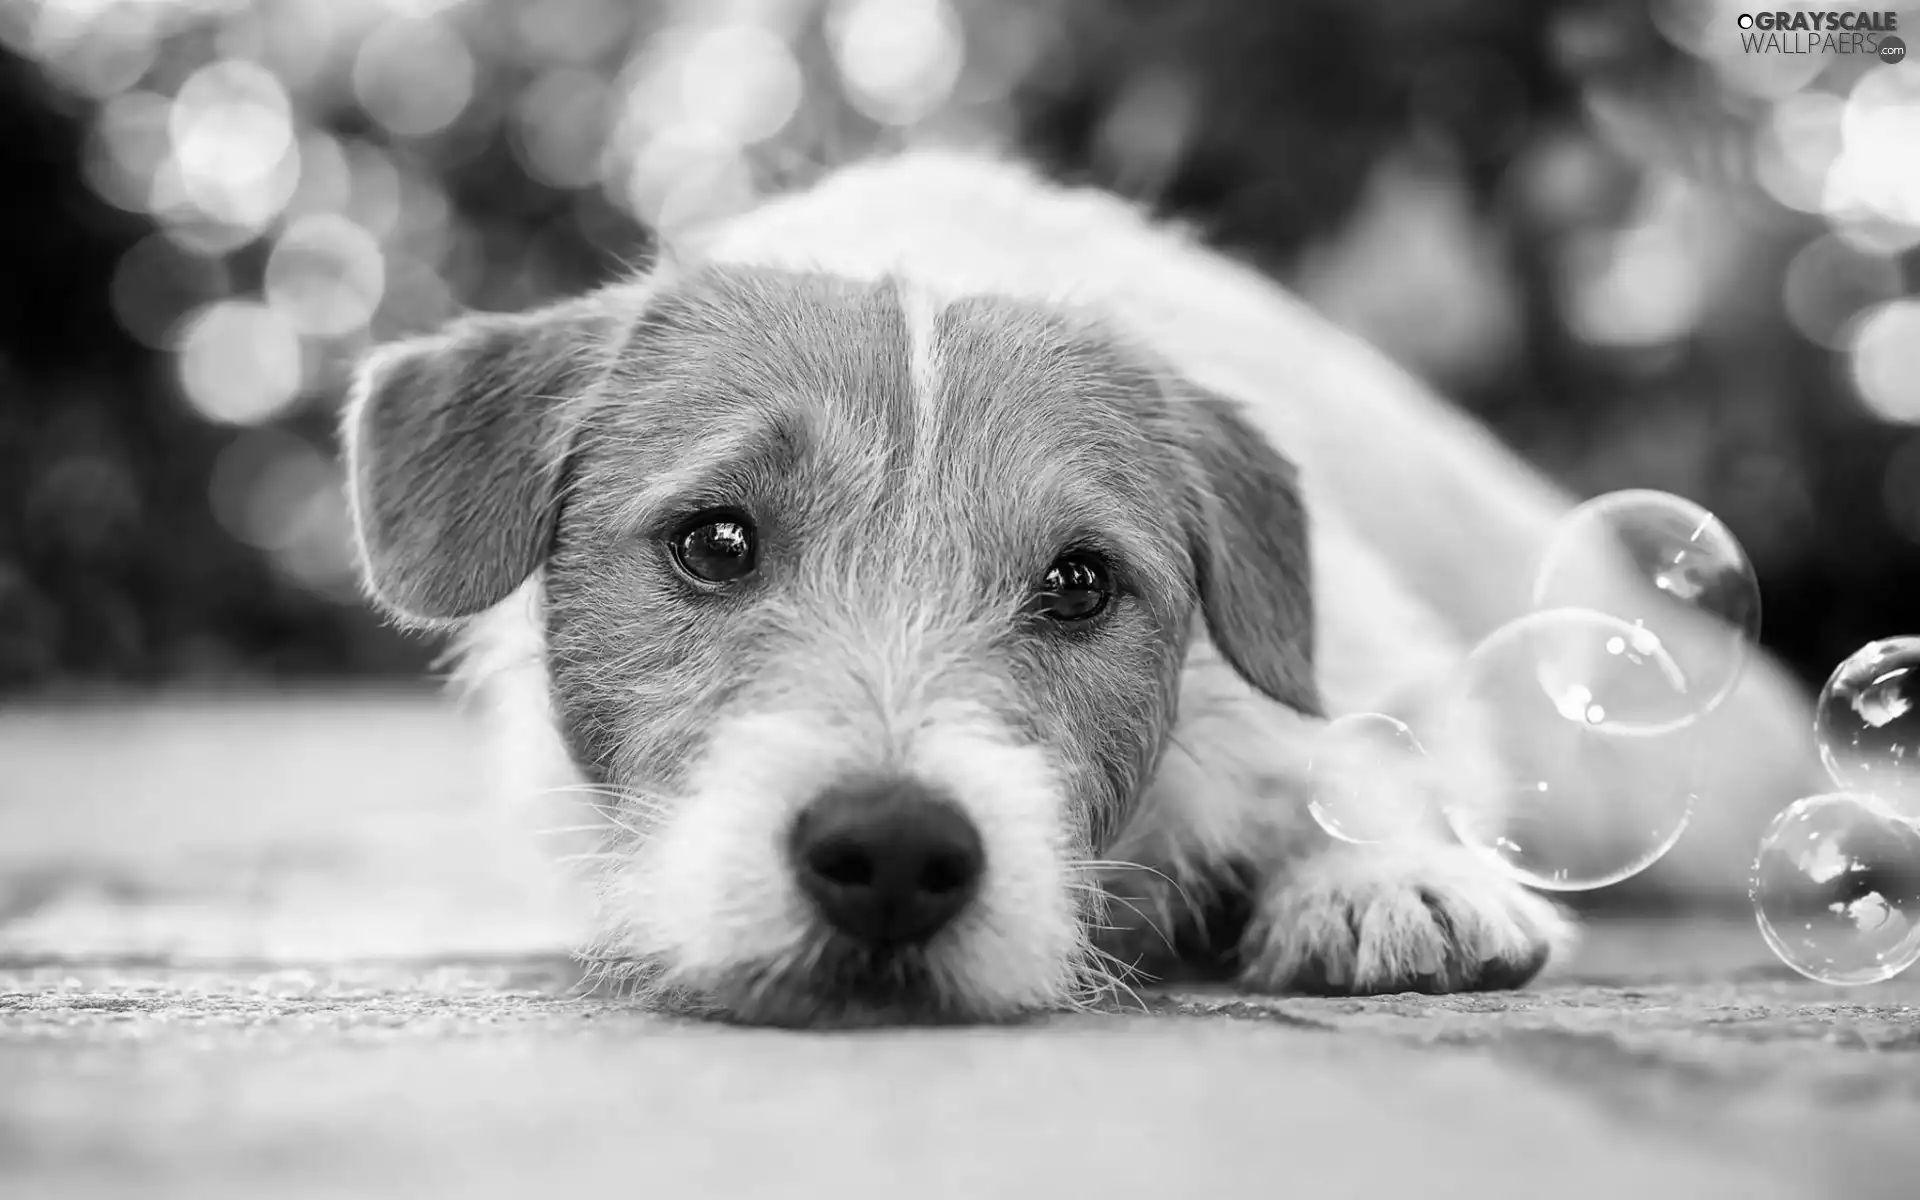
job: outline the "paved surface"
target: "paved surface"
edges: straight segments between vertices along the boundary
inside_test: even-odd
[[[478,765],[466,729],[417,697],[0,714],[0,1195],[526,1195],[529,1191],[673,1196],[1066,1195],[1897,1197],[1920,1195],[1920,977],[1852,991],[1807,984],[1771,962],[1749,922],[1702,920],[1603,924],[1577,959],[1530,992],[1482,997],[1262,1000],[1219,993],[1150,997],[1153,1012],[1052,1019],[1003,1028],[803,1035],[674,1022],[577,995],[561,946],[573,913],[533,868],[523,831],[474,802]]]

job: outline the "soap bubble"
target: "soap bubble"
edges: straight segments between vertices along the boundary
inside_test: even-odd
[[[1838,788],[1871,794],[1907,816],[1920,816],[1920,637],[1905,636],[1878,640],[1863,647],[1837,666],[1820,693],[1815,714],[1815,734],[1825,767]]]
[[[1607,493],[1579,505],[1557,528],[1535,576],[1534,609],[1588,608],[1622,619],[1630,626],[1619,644],[1643,656],[1658,646],[1673,667],[1657,675],[1630,664],[1609,689],[1615,698],[1608,720],[1626,732],[1655,733],[1679,729],[1711,711],[1735,687],[1760,628],[1760,597],[1756,577],[1744,550],[1718,519],[1693,502],[1659,491],[1633,490]],[[1552,693],[1620,666],[1620,650],[1611,639],[1600,648],[1579,641],[1544,649],[1538,662],[1542,685]],[[1585,657],[1595,648],[1607,651],[1603,657]]]
[[[1424,751],[1408,726],[1393,717],[1372,713],[1346,715],[1328,723],[1316,738],[1310,762],[1311,798],[1308,809],[1323,829],[1337,839],[1358,843],[1389,841],[1414,833],[1422,825],[1427,809],[1423,779]]]
[[[1869,795],[1841,792],[1800,799],[1777,816],[1762,838],[1751,876],[1750,896],[1761,933],[1778,958],[1801,974],[1827,984],[1858,985],[1891,979],[1920,958],[1920,829]]]
[[[1475,648],[1435,714],[1427,744],[1451,781],[1441,805],[1458,838],[1526,885],[1567,892],[1608,886],[1646,869],[1674,846],[1691,817],[1698,754],[1690,736],[1638,732],[1613,721],[1623,696],[1641,700],[1681,689],[1677,667],[1658,644],[1633,651],[1636,626],[1620,618],[1585,609],[1555,609],[1532,614],[1503,626]],[[1585,678],[1560,680],[1558,690],[1544,688],[1543,661],[1603,663],[1604,668]]]

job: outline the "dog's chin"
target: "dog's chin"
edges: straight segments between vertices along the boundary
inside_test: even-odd
[[[682,979],[653,989],[653,1006],[671,1014],[733,1023],[800,1029],[850,1029],[889,1026],[931,1026],[1006,1022],[1030,1015],[1031,1009],[992,1004],[966,994],[939,965],[936,953],[916,946],[877,951],[834,935],[822,935],[803,953],[731,965],[700,979]]]

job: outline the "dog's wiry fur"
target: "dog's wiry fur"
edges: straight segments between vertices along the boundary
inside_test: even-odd
[[[1306,814],[1306,755],[1325,713],[1412,706],[1472,640],[1517,613],[1527,565],[1566,502],[1478,432],[1257,279],[1103,195],[1051,189],[1019,169],[971,159],[918,156],[851,169],[678,248],[674,267],[537,314],[473,318],[443,335],[382,352],[364,371],[345,424],[356,518],[373,596],[403,620],[459,626],[466,674],[498,719],[515,789],[588,789],[604,818],[595,960],[687,1006],[781,1024],[989,1018],[1077,1002],[1117,972],[1232,974],[1250,987],[1341,992],[1510,986],[1526,981],[1571,934],[1562,915],[1436,832],[1389,847],[1332,846]],[[877,959],[822,929],[792,882],[780,847],[800,807],[836,781],[878,774],[926,780],[950,795],[981,833],[989,867],[977,901],[926,947]],[[761,569],[739,587],[709,594],[672,572],[663,541],[690,514],[724,505],[752,513],[765,549]],[[1038,629],[1019,612],[1031,580],[1065,547],[1104,550],[1123,585],[1110,616],[1083,634]],[[1460,749],[1402,780],[1407,789],[1472,789],[1484,776]],[[1744,703],[1771,713],[1792,703],[1769,692]]]

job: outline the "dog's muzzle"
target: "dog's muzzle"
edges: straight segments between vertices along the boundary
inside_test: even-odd
[[[790,840],[791,865],[800,886],[827,925],[870,950],[885,951],[925,944],[960,914],[975,897],[985,866],[984,846],[975,825],[951,800],[923,785],[906,780],[867,780],[830,787],[807,805],[793,825]]]

